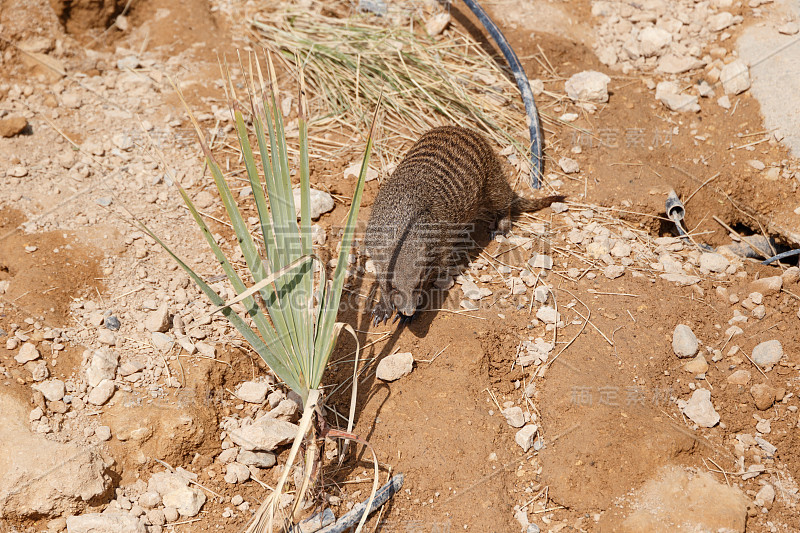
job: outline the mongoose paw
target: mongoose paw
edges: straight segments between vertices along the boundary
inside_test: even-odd
[[[394,309],[388,306],[381,301],[373,308],[373,325],[376,326],[383,322],[384,324],[391,318],[394,313]]]
[[[410,324],[412,321],[416,315],[416,313],[411,315],[405,315],[401,313],[397,313],[398,314],[395,318],[396,321],[399,317],[400,325],[403,326]]]

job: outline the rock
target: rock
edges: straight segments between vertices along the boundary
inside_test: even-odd
[[[253,424],[239,428],[229,433],[232,441],[243,449],[249,451],[271,451],[279,446],[292,442],[299,429],[298,425],[288,422],[263,416],[256,420]]]
[[[565,89],[568,96],[574,101],[607,102],[609,98],[607,86],[611,79],[605,74],[594,71],[585,71],[572,75],[565,84]]]
[[[43,359],[38,361],[32,361],[25,364],[25,369],[29,371],[34,381],[39,382],[44,380],[49,377],[49,371],[46,363]]]
[[[162,497],[166,494],[177,490],[183,487],[188,487],[189,483],[185,477],[169,472],[158,472],[153,474],[152,474],[148,482],[148,492],[153,492]]]
[[[679,406],[685,415],[699,426],[708,428],[713,427],[720,421],[720,415],[716,412],[710,399],[710,391],[703,389],[696,389],[688,402],[681,400]]]
[[[105,329],[99,329],[97,336],[97,341],[101,344],[109,346],[112,346],[116,344],[116,338],[114,334],[111,330]]]
[[[146,509],[153,509],[161,503],[161,496],[158,492],[149,490],[142,494],[138,499],[138,504]]]
[[[729,12],[723,11],[710,16],[706,20],[706,25],[711,31],[718,32],[727,28],[734,23],[734,16]]]
[[[663,29],[652,26],[649,26],[640,32],[638,37],[639,43],[639,50],[644,57],[650,57],[658,54],[672,42],[672,34]]]
[[[176,508],[171,506],[166,506],[163,510],[164,515],[167,522],[174,522],[178,520],[179,514]]]
[[[730,487],[715,480],[711,474],[704,472],[697,473],[677,466],[665,466],[655,473],[642,487],[631,495],[630,511],[620,526],[608,528],[623,533],[678,531],[691,531],[744,533],[747,516],[748,500],[736,486]],[[606,530],[601,521],[601,530]]]
[[[28,169],[25,167],[20,165],[12,167],[6,171],[6,176],[19,178],[24,177],[28,175]]]
[[[759,320],[763,319],[766,315],[766,307],[763,305],[759,305],[752,309],[752,316],[757,319]]]
[[[63,105],[68,108],[76,109],[81,107],[82,103],[81,96],[77,92],[71,91],[66,91],[61,94],[61,100]]]
[[[774,365],[778,363],[783,356],[783,350],[781,342],[778,340],[770,340],[758,344],[753,350],[751,358],[757,365],[766,370],[771,369]]]
[[[709,271],[718,273],[723,272],[729,267],[730,263],[726,257],[717,253],[703,253],[700,257],[699,263],[701,268]]]
[[[661,57],[657,64],[656,71],[667,74],[679,74],[703,67],[703,62],[690,56],[680,56],[670,53]]]
[[[473,281],[469,280],[465,280],[461,285],[461,289],[465,296],[471,300],[479,300],[483,298],[482,292],[478,286]]]
[[[170,316],[168,303],[165,302],[161,304],[157,310],[150,313],[145,321],[145,328],[151,332],[164,332],[168,331],[171,325],[171,316]]]
[[[767,508],[767,509],[771,508],[775,498],[776,494],[775,490],[771,484],[765,484],[759,491],[754,499],[754,504],[758,507]]]
[[[241,483],[248,480],[250,477],[250,472],[247,466],[236,462],[227,465],[227,469],[224,478],[226,482],[232,484]]]
[[[800,281],[800,267],[790,267],[781,275],[783,282],[783,286],[789,286],[794,284]]]
[[[117,68],[120,70],[134,69],[138,67],[140,63],[138,57],[134,55],[129,55],[117,60]]]
[[[175,341],[173,337],[167,334],[159,332],[153,332],[151,335],[153,344],[155,348],[162,352],[167,352],[171,350],[175,343]],[[199,350],[199,342],[197,347]]]
[[[731,95],[739,94],[750,88],[751,84],[749,69],[747,65],[743,60],[737,59],[726,65],[721,69],[720,80],[726,94]]]
[[[335,205],[333,197],[329,193],[312,188],[310,191],[310,214],[312,219],[314,220],[318,219],[321,215],[334,209]],[[301,212],[301,194],[300,189],[294,189],[293,192],[297,218],[300,218]]]
[[[786,35],[793,35],[797,34],[800,29],[800,25],[796,22],[790,21],[782,25],[777,28],[779,33]]]
[[[200,490],[186,486],[182,486],[171,491],[163,495],[162,499],[163,503],[166,507],[174,507],[182,517],[192,517],[197,515],[200,511],[206,500],[205,494]]]
[[[549,270],[553,268],[553,260],[551,256],[539,253],[535,253],[528,261],[528,265],[534,268],[541,268]]]
[[[673,335],[672,347],[675,354],[680,358],[692,357],[698,352],[699,342],[690,327],[679,323],[675,328]]]
[[[109,426],[100,426],[95,429],[95,436],[101,441],[108,441],[111,437],[111,430]]]
[[[442,12],[444,13],[439,13],[431,17],[425,24],[426,31],[429,36],[436,36],[443,32],[449,24],[451,19],[449,12]]]
[[[48,401],[57,401],[62,400],[66,392],[66,390],[64,382],[58,379],[54,379],[35,384],[32,388],[41,392]]]
[[[383,358],[378,364],[376,371],[376,377],[384,381],[390,382],[401,378],[409,374],[413,369],[414,359],[412,353],[396,353]]]
[[[540,79],[529,79],[529,84],[532,92],[534,96],[540,96],[544,91],[544,82]]]
[[[577,161],[573,159],[566,157],[561,157],[558,162],[560,167],[564,173],[569,174],[576,173],[580,171],[580,167]]]
[[[100,406],[106,403],[113,395],[115,391],[115,385],[113,381],[109,379],[105,379],[99,383],[96,387],[94,387],[88,395],[87,400],[91,404]]]
[[[523,452],[527,452],[534,444],[536,435],[538,431],[538,426],[534,424],[528,424],[518,431],[515,435],[515,441],[523,450]]]
[[[751,373],[747,370],[741,369],[728,376],[727,381],[729,384],[745,386],[749,382],[751,378]]]
[[[537,310],[536,318],[540,320],[546,324],[554,324],[561,320],[561,315],[557,312],[555,308],[548,306],[543,306]]]
[[[115,351],[104,349],[99,349],[93,353],[89,366],[86,371],[87,382],[90,386],[95,387],[99,385],[102,380],[112,380],[116,377],[116,373],[118,364],[118,355]]]
[[[0,137],[8,138],[13,137],[23,132],[28,126],[27,120],[23,117],[9,117],[7,118],[0,119]]]
[[[67,533],[146,533],[146,529],[143,523],[137,518],[127,512],[113,511],[112,512],[94,513],[68,517],[66,521]]]
[[[625,271],[625,267],[620,265],[610,265],[605,268],[603,272],[606,277],[610,279],[615,279],[621,277]]]
[[[269,384],[262,382],[257,382],[247,381],[249,382],[244,382],[236,389],[235,393],[238,398],[249,403],[260,404],[264,402],[269,391]]]
[[[779,293],[783,286],[783,278],[780,276],[773,276],[771,277],[761,278],[752,282],[750,285],[750,292],[758,292],[766,296],[773,295]]]
[[[704,374],[708,371],[709,366],[705,358],[702,354],[697,354],[697,356],[693,359],[684,364],[684,369],[691,374],[696,375]]]
[[[757,384],[751,387],[750,392],[758,409],[762,411],[769,409],[774,404],[776,397],[776,390],[772,387],[766,384]]]
[[[718,105],[723,108],[725,109],[729,109],[733,106],[732,105],[728,96],[726,95],[722,95],[717,101]]]
[[[656,98],[672,111],[681,112],[698,112],[700,108],[697,97],[695,96],[678,93],[679,89],[673,82],[665,81],[659,83],[656,89]]]
[[[81,511],[92,500],[106,492],[110,481],[104,476],[105,468],[102,458],[93,450],[76,444],[51,441],[30,432],[28,418],[29,405],[0,390],[0,411],[2,418],[0,425],[0,521],[29,517],[37,520],[44,517],[53,517]]]
[[[522,428],[525,424],[525,420],[524,413],[521,407],[515,406],[503,410],[502,413],[509,425],[516,428]]]
[[[266,452],[255,452],[244,450],[240,450],[236,459],[238,463],[249,466],[255,466],[259,468],[270,468],[276,464],[276,457],[274,454]]]
[[[34,344],[29,342],[25,342],[21,347],[18,353],[14,358],[18,363],[23,364],[37,359],[40,357],[40,353]]]
[[[227,464],[232,462],[237,459],[237,455],[239,454],[240,450],[236,447],[232,447],[222,451],[217,458],[218,461],[223,464]],[[254,453],[252,452],[246,452],[249,453]]]
[[[361,170],[362,162],[356,162],[349,166],[344,172],[344,179],[353,178],[358,178]],[[378,178],[379,172],[369,167],[368,166],[365,178],[365,182],[371,181]]]

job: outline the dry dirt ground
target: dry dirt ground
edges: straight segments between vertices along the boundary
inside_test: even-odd
[[[730,97],[729,109],[714,102],[724,94],[708,67],[681,73],[682,90],[693,91],[705,80],[715,87],[716,96],[702,99],[700,113],[672,112],[654,97],[654,84],[671,77],[648,68],[609,66],[598,60],[602,26],[610,20],[591,1],[497,1],[485,5],[506,34],[531,78],[546,80],[538,108],[550,117],[577,116],[545,127],[547,189],[567,196],[566,206],[520,218],[510,240],[492,239],[486,228],[476,230],[477,247],[457,284],[406,328],[369,325],[370,275],[351,281],[341,318],[354,326],[365,349],[354,432],[375,446],[384,475],[405,473],[404,489],[369,523],[370,531],[799,531],[800,288],[795,270],[731,256],[722,272],[708,271],[699,251],[677,239],[663,202],[672,188],[686,201],[686,224],[697,241],[716,247],[730,243],[732,232],[769,235],[788,248],[800,224],[797,161],[763,125],[758,102],[747,91]],[[280,473],[280,467],[247,467],[249,479],[231,480],[231,433],[244,422],[281,404],[286,392],[222,317],[207,320],[208,303],[136,221],[147,224],[205,277],[220,274],[171,181],[177,179],[189,190],[226,247],[232,242],[219,199],[168,77],[177,80],[209,134],[248,216],[255,216],[240,174],[216,59],[251,44],[244,14],[277,10],[270,2],[66,0],[0,2],[0,119],[25,118],[27,126],[0,139],[0,397],[2,423],[0,469],[9,483],[0,486],[0,531],[65,531],[68,516],[102,512],[135,518],[123,531],[241,531]],[[362,155],[363,138],[342,139],[334,158],[312,161],[312,186],[332,193],[337,206],[318,221],[329,237],[322,253],[336,249],[336,231],[348,210],[353,184],[342,172]],[[339,515],[368,496],[372,466],[360,449],[339,467],[327,465],[319,501]],[[181,467],[190,473],[192,490],[206,498],[202,509],[172,517],[161,503],[145,502],[152,474]],[[727,29],[700,42],[702,50],[728,63],[735,55],[735,37],[748,25],[760,24],[771,3],[717,1],[696,4],[742,17]],[[564,81],[587,69],[609,74],[609,102],[583,107],[565,98]],[[341,339],[326,378],[332,409],[348,412],[349,388],[335,389],[352,375],[353,340]],[[411,352],[416,360],[414,372],[390,384],[374,378],[377,362],[395,352]],[[101,473],[91,481],[62,476],[53,455],[86,452],[85,463]],[[699,391],[708,391],[719,422],[699,426],[684,404]],[[672,348],[676,325],[688,325],[701,344],[698,358],[679,359]],[[452,23],[498,54],[471,14],[460,4],[451,6]],[[270,400],[249,404],[235,395],[246,380],[269,384]],[[784,355],[770,365],[752,362],[756,345],[778,339]],[[113,396],[98,400],[99,353],[116,355],[107,383]],[[514,413],[538,430],[533,447],[519,447]],[[478,281],[485,294],[465,313],[465,277]],[[361,219],[366,220],[380,180],[367,182]],[[527,265],[535,251],[553,258],[553,268]],[[330,16],[349,16],[353,8],[347,2],[326,6]],[[56,379],[66,384],[59,397],[40,389]],[[283,75],[281,99],[294,95],[293,78]],[[19,362],[26,342],[36,347],[39,357]],[[579,172],[563,173],[562,157],[575,159]],[[175,177],[153,153],[152,143],[162,149]],[[621,3],[633,11],[616,17],[620,24],[645,8]],[[429,17],[435,7],[414,5],[414,16]],[[288,453],[282,445],[273,451],[280,466]],[[170,318],[163,328],[150,322],[162,315]],[[553,322],[541,308],[561,314]]]

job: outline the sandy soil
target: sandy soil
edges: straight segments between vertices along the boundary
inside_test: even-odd
[[[791,213],[798,206],[797,178],[767,181],[745,161],[754,159],[795,172],[799,165],[775,139],[742,149],[763,131],[758,102],[746,92],[736,97],[735,113],[707,104],[699,114],[675,114],[653,99],[652,74],[609,70],[595,56],[588,35],[597,24],[588,1],[559,2],[558,13],[573,26],[534,27],[528,16],[509,21],[509,13],[529,7],[520,1],[488,4],[532,78],[545,79],[547,93],[537,100],[541,111],[555,117],[576,109],[575,123],[546,128],[547,173],[560,180],[570,208],[566,214],[548,210],[521,218],[515,231],[555,258],[555,268],[537,272],[564,320],[556,329],[534,319],[533,294],[512,295],[500,266],[524,267],[532,252],[492,239],[486,228],[478,228],[472,266],[482,257],[491,294],[472,313],[459,312],[462,293],[456,285],[406,328],[369,325],[370,275],[356,280],[345,295],[348,308],[340,318],[355,327],[366,350],[354,432],[372,442],[385,475],[404,472],[405,487],[369,525],[381,531],[520,531],[518,509],[543,531],[627,531],[626,520],[639,503],[634,493],[667,465],[712,473],[716,483],[738,487],[748,498],[746,532],[799,530],[797,480],[800,475],[798,283],[764,296],[765,317],[740,324],[744,332],[732,339],[727,332],[732,316],[752,290],[751,283],[787,269],[739,260],[733,274],[697,273],[699,282],[684,287],[661,278],[653,265],[664,250],[652,240],[675,234],[664,215],[664,199],[671,188],[687,199],[687,228],[715,248],[731,241],[714,216],[745,235],[767,232],[781,241],[780,224],[796,228],[800,217],[775,219],[775,213]],[[263,378],[269,371],[220,317],[203,324],[199,292],[133,220],[142,220],[207,277],[220,273],[174,188],[140,132],[134,113],[150,123],[150,132],[195,199],[214,189],[167,76],[175,77],[207,130],[220,132],[215,153],[235,170],[234,137],[218,118],[225,112],[217,58],[248,44],[249,35],[234,35],[245,9],[237,4],[192,0],[38,2],[1,5],[0,117],[25,116],[29,128],[0,144],[0,281],[9,285],[0,295],[0,360],[7,392],[51,414],[49,438],[101,447],[114,490],[82,510],[98,512],[138,493],[132,486],[168,465],[196,473],[209,498],[197,518],[164,530],[240,532],[267,491],[259,482],[227,483],[220,459],[227,421],[263,413],[262,406],[242,403],[232,391],[243,381]],[[101,408],[53,414],[53,406],[34,393],[32,372],[13,361],[19,346],[4,344],[19,330],[39,344],[51,374],[80,393],[89,351],[101,347],[100,324],[109,313],[122,320],[113,345],[124,361],[148,361],[140,385],[120,379],[112,401]],[[632,235],[645,251],[615,280],[603,274],[605,264],[568,238],[571,230],[592,224]],[[353,184],[341,174],[360,155],[361,145],[344,147],[334,161],[312,161],[312,186],[333,193],[337,207],[318,222],[331,235],[346,215]],[[325,493],[339,497],[336,515],[367,497],[372,465],[361,449],[339,468],[330,460],[324,473]],[[210,354],[155,348],[142,322],[163,300],[211,350]],[[563,97],[565,79],[587,69],[610,74],[610,100],[593,113],[579,111]],[[700,378],[686,371],[671,349],[673,330],[680,323],[691,326],[710,365]],[[677,406],[698,388],[709,389],[722,423],[699,429]],[[539,428],[539,445],[523,453],[500,410],[519,405]],[[396,351],[414,353],[415,371],[397,382],[384,383],[373,376],[378,361]],[[523,368],[517,362],[522,342],[538,337],[556,342],[548,364]],[[759,342],[780,339],[785,356],[770,372],[761,372],[745,358]],[[353,339],[341,338],[325,382],[334,387],[352,375]],[[50,515],[8,519],[10,531],[64,530]],[[496,50],[462,5],[452,7],[453,20],[496,55]],[[212,217],[211,230],[231,241],[220,200],[213,198],[199,206]],[[770,408],[759,411],[749,390],[757,382],[782,392]],[[756,446],[741,448],[741,434],[762,436],[779,450],[768,457]],[[779,495],[767,509],[751,504],[765,482],[774,485]],[[739,459],[766,467],[762,476],[741,480]],[[367,183],[361,219],[366,220],[380,183]],[[348,388],[327,399],[332,409],[348,412]],[[564,174],[557,163],[563,155],[579,161],[580,174]],[[729,383],[726,378],[743,368],[753,375],[747,386]],[[111,427],[112,439],[99,443],[86,428]],[[259,481],[273,486],[281,469],[261,469]],[[751,8],[737,4],[733,12],[753,24]],[[294,94],[290,75],[280,76],[284,96]],[[131,55],[138,59],[132,69],[116,63]],[[688,265],[693,264],[689,247],[677,251]],[[280,465],[288,454],[284,446],[275,452]],[[55,72],[37,53],[56,59]],[[703,80],[703,69],[690,76],[693,85]],[[329,8],[348,15],[348,3]],[[335,249],[336,239],[329,239],[324,255]],[[250,508],[230,503],[240,495]],[[247,184],[231,180],[237,194]],[[643,142],[626,142],[634,131]],[[543,224],[547,236],[530,229]],[[53,341],[45,331],[63,332]]]

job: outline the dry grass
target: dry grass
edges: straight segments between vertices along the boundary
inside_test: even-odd
[[[520,172],[530,172],[528,139],[524,108],[515,86],[490,55],[468,35],[453,27],[445,34],[434,39],[409,27],[389,27],[377,24],[375,17],[355,16],[348,19],[333,18],[309,11],[300,12],[288,10],[257,17],[251,22],[257,42],[281,56],[290,68],[301,62],[311,92],[312,124],[319,128],[327,125],[349,127],[355,135],[366,129],[365,121],[383,91],[382,141],[378,153],[385,167],[391,165],[418,136],[432,127],[449,123],[468,125],[483,132],[505,151]]]

